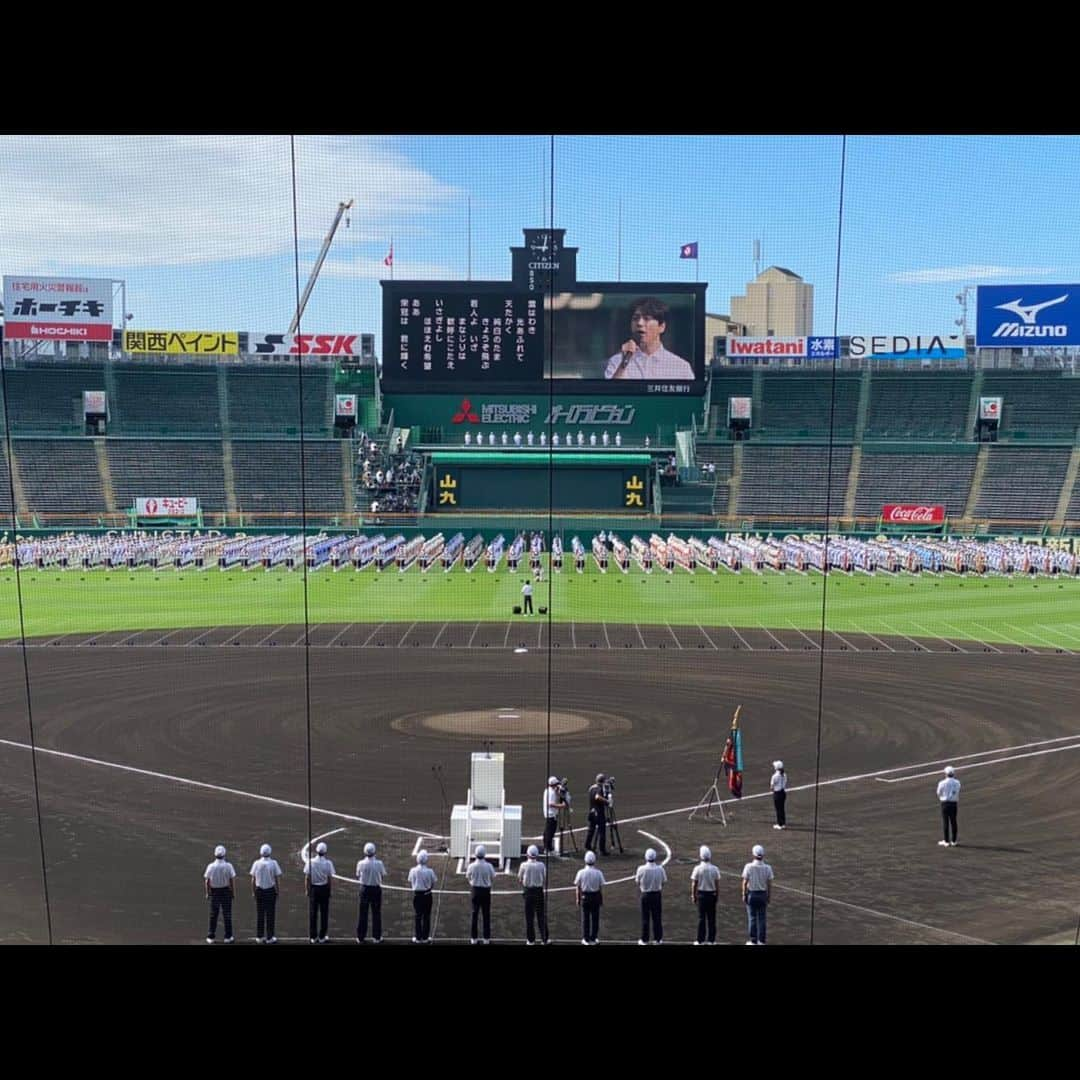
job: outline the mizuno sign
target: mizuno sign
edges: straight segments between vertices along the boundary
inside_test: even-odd
[[[1000,347],[1021,348],[1041,341],[1057,346],[1080,344],[1080,285],[1028,285],[1024,286],[980,286],[977,291],[977,322],[976,345],[983,347]]]

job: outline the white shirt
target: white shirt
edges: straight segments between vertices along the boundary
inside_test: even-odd
[[[385,867],[381,860],[372,856],[364,858],[358,862],[356,870],[356,878],[363,886],[381,886],[386,872]]]
[[[282,877],[282,871],[277,861],[269,857],[261,857],[252,864],[250,875],[254,880],[255,886],[260,889],[269,889],[275,886],[278,878]]]
[[[318,855],[304,866],[304,874],[310,878],[311,884],[320,886],[329,884],[331,878],[336,872],[332,863],[325,855]]]
[[[694,380],[693,367],[685,360],[661,346],[651,355],[639,349],[634,352],[618,377],[626,379],[670,379],[688,381]],[[624,359],[621,351],[609,358],[604,375],[606,379],[614,379]]]
[[[635,874],[635,879],[642,893],[651,892],[660,892],[667,879],[666,872],[663,867],[655,863],[646,863],[638,867]]]
[[[521,594],[526,597],[531,597],[533,591],[532,586],[529,582],[525,582],[522,587]]]
[[[557,789],[553,786],[549,786],[545,791],[543,798],[543,812],[545,817],[550,818],[555,818],[559,815],[556,805],[559,801]]]
[[[947,777],[938,784],[937,789],[937,797],[942,802],[957,802],[961,786],[959,781],[954,777]]]
[[[521,863],[518,874],[521,884],[526,888],[544,887],[546,874],[546,869],[543,863],[538,859],[529,859]]]
[[[745,865],[741,877],[747,881],[749,891],[765,891],[769,882],[774,879],[774,874],[770,865],[761,860],[756,859]]]
[[[410,869],[408,876],[408,881],[414,892],[428,892],[434,887],[436,880],[436,875],[428,866],[417,865]]]
[[[598,893],[606,883],[601,871],[594,866],[587,866],[577,872],[573,883],[579,887],[582,893]]]
[[[513,441],[514,441],[515,446],[520,446],[522,442],[522,438],[520,432],[515,432]]]
[[[232,864],[222,859],[216,859],[207,866],[203,876],[209,883],[211,888],[220,888],[227,887],[237,874]]]
[[[468,867],[466,871],[466,877],[469,883],[474,887],[490,888],[493,884],[495,874],[494,870],[486,860],[474,860]]]
[[[785,790],[787,785],[787,777],[785,772],[778,770],[773,773],[770,783],[771,790],[775,792]]]
[[[721,872],[710,862],[701,862],[692,870],[691,881],[697,883],[698,892],[717,892]]]

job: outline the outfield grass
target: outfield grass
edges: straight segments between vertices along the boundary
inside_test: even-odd
[[[685,573],[599,572],[592,567],[582,575],[572,571],[548,576],[534,589],[537,606],[550,604],[553,618],[560,621],[815,629],[821,625],[823,589],[827,590],[826,625],[832,630],[1011,642],[1080,649],[1080,580],[878,576],[833,574],[826,583],[819,574]],[[302,573],[213,570],[202,572],[24,572],[21,577],[25,631],[28,636],[79,632],[221,626],[278,625],[305,621]],[[421,573],[416,567],[408,571],[319,571],[308,575],[308,616],[311,623],[483,621],[508,619],[526,574],[484,570]],[[0,577],[0,638],[19,636],[15,573],[8,568]]]

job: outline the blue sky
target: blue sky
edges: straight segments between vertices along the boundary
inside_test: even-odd
[[[708,281],[708,311],[725,312],[753,275],[753,241],[761,239],[764,265],[784,265],[815,285],[815,332],[833,330],[838,231],[841,235],[839,333],[949,332],[960,311],[955,295],[963,285],[1080,281],[1080,136],[854,136],[847,143],[842,232],[840,228],[841,137],[837,136],[556,136],[514,136],[300,136],[295,139],[297,216],[303,285],[340,200],[356,199],[349,229],[340,229],[304,318],[306,330],[379,332],[382,261],[393,238],[396,278],[466,278],[469,266],[468,208],[471,201],[472,278],[507,279],[510,272],[509,246],[521,243],[521,228],[555,224],[577,248],[580,280]],[[132,328],[282,331],[295,307],[293,248],[294,193],[288,136],[0,136],[0,273],[123,278]],[[677,258],[681,243],[699,242],[699,263]]]

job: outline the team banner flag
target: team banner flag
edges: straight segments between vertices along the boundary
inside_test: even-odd
[[[736,710],[732,723],[731,731],[725,745],[723,756],[723,763],[728,779],[729,790],[735,798],[742,798],[743,770],[742,734],[738,724],[739,716],[741,709],[741,704]]]
[[[698,242],[691,243],[682,245],[680,249],[680,259],[698,259]]]

